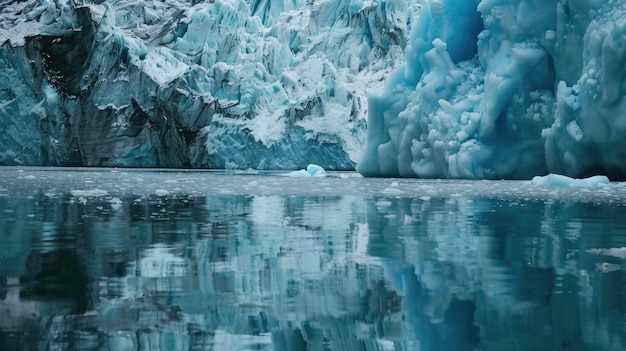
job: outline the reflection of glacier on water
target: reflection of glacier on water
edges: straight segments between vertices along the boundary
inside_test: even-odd
[[[449,182],[396,179],[363,179],[346,172],[318,179],[225,173],[117,170],[25,169],[5,168],[0,170],[0,341],[1,349],[50,349],[339,350],[524,350],[533,349],[618,350],[626,348],[623,253],[626,241],[626,187],[616,183],[604,188],[570,190],[532,186],[530,182]]]

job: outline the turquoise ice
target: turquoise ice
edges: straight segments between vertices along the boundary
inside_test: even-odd
[[[620,180],[626,176],[625,150],[626,116],[624,80],[626,53],[624,38],[626,23],[622,2],[585,2],[522,0],[516,1],[473,1],[433,0],[423,2],[414,24],[406,51],[406,64],[391,74],[384,88],[369,96],[368,136],[366,146],[357,168],[363,175],[484,179],[527,179],[552,172],[573,177],[585,177],[601,174]]]

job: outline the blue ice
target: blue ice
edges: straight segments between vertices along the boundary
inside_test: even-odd
[[[288,173],[287,176],[292,177],[324,177],[327,175],[323,167],[313,164],[309,164],[306,169],[303,169],[296,171]]]
[[[431,178],[508,179],[530,179],[534,176],[556,173],[572,177],[587,177],[602,173],[613,179],[626,179],[626,98],[623,82],[626,72],[626,43],[622,39],[626,33],[626,11],[621,2],[549,2],[537,0],[424,1],[413,26],[406,52],[406,64],[389,75],[384,88],[369,95],[368,129],[366,145],[356,169],[365,176],[398,176]]]
[[[545,176],[535,176],[532,180],[532,184],[536,185],[545,186],[568,187],[599,187],[608,185],[610,182],[607,176],[594,176],[586,178],[578,179],[556,174],[549,174]]]
[[[356,169],[365,176],[488,179],[530,179],[552,173],[580,179],[602,173],[611,179],[626,179],[626,89],[623,82],[626,76],[626,9],[620,1],[448,0],[329,1],[285,0],[146,1],[130,0],[107,2],[31,0],[6,3],[0,15],[0,125],[0,165],[54,165],[182,167],[295,170],[313,163],[330,170]]]

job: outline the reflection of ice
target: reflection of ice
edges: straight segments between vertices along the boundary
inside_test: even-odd
[[[352,189],[354,179],[335,178],[303,179],[243,175],[200,182],[184,174],[174,178],[183,191],[172,190],[167,197],[155,196],[165,181],[146,171],[139,192],[129,195],[94,180],[93,185],[107,190],[108,194],[79,204],[63,184],[42,184],[43,189],[56,189],[55,197],[8,185],[10,202],[0,196],[1,272],[14,287],[0,287],[1,308],[12,311],[15,322],[0,315],[0,326],[35,325],[43,330],[52,324],[60,337],[49,344],[60,347],[79,330],[85,340],[104,340],[111,349],[139,349],[144,345],[164,349],[263,349],[402,350],[468,349],[476,341],[474,333],[479,326],[484,350],[513,342],[530,349],[566,342],[597,346],[598,350],[620,349],[623,337],[621,254],[624,240],[624,206],[596,206],[594,202],[540,201],[524,196],[472,196],[470,183],[359,179],[368,185],[362,192]],[[528,182],[479,182],[472,185],[481,194],[497,188],[516,189],[528,186]],[[54,261],[81,270],[82,280],[70,280],[78,272],[54,275],[45,263]],[[71,310],[88,298],[98,312]],[[220,196],[214,186],[235,192],[252,191],[240,196]],[[70,294],[66,286],[78,287],[84,284],[83,294]],[[49,325],[38,315],[58,315]],[[136,176],[128,176],[119,182],[135,181]],[[296,185],[308,195],[298,195]],[[263,187],[278,192],[267,195]],[[34,214],[28,223],[24,213]],[[59,299],[50,301],[49,292]],[[387,190],[399,188],[403,194]]]
[[[171,248],[161,245],[156,245],[143,251],[143,258],[140,259],[138,263],[138,275],[143,277],[154,278],[158,278],[182,276],[186,275],[188,272],[187,262],[182,258],[178,257],[171,253]]]
[[[367,256],[367,245],[369,238],[369,233],[367,225],[362,223],[355,223],[355,229],[354,234],[352,237],[352,248],[351,255],[350,259],[351,259],[358,263],[364,264],[373,260]]]
[[[267,333],[263,333],[258,335],[236,334],[231,334],[223,330],[219,329],[215,331],[212,343],[215,350],[239,350],[252,349],[256,350],[263,349],[271,349],[272,341],[271,334]]]
[[[122,206],[122,202],[119,198],[115,197],[110,200],[109,201],[109,202],[114,210],[119,210]]]
[[[0,328],[5,330],[8,329],[17,329],[22,318],[28,317],[36,314],[45,309],[46,306],[40,301],[30,301],[19,298],[19,282],[18,278],[8,278],[3,293],[3,297],[0,301],[0,314],[5,317],[0,318]]]
[[[599,248],[595,248],[587,250],[587,252],[594,254],[610,256],[617,257],[622,259],[626,259],[626,247],[620,247],[618,248],[609,248],[603,249]]]

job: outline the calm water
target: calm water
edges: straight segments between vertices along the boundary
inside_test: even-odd
[[[350,173],[339,173],[327,178],[288,178],[275,174],[87,169],[0,168],[0,350],[484,350],[626,350],[626,186],[617,183],[603,189],[533,187],[529,182],[447,181],[364,179]]]

